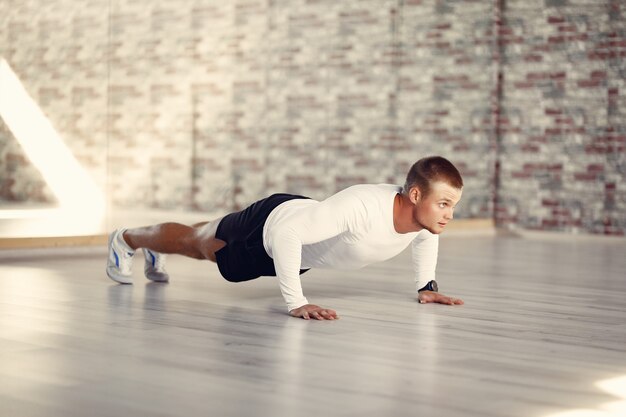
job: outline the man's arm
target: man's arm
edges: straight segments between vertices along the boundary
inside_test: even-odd
[[[418,301],[421,303],[438,303],[452,305],[460,305],[464,302],[460,299],[446,296],[438,292],[425,290],[419,291],[422,288],[429,282],[435,279],[435,274],[438,255],[439,240],[439,236],[431,233],[424,229],[412,242],[412,259],[415,275],[416,286],[418,291]]]
[[[358,194],[349,188],[334,195],[323,201],[305,208],[276,225],[268,233],[268,238],[281,291],[291,315],[298,317],[319,319],[331,317],[336,318],[336,311],[309,304],[303,293],[299,273],[301,266],[302,246],[326,240],[350,230],[354,230],[360,222],[364,221],[366,217],[363,213],[363,203],[359,198]]]

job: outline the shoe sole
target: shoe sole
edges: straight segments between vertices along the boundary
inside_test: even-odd
[[[147,275],[146,274],[146,278],[152,282],[165,283],[169,282],[169,278],[158,278],[156,279],[151,277]]]
[[[115,275],[110,272],[107,266],[107,276],[112,280],[121,284],[133,284],[132,277],[127,277]]]

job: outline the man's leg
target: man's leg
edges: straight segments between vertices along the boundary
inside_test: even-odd
[[[197,259],[206,259],[216,262],[215,253],[227,244],[223,241],[216,238],[215,233],[221,218],[210,222],[204,222],[189,226],[178,223],[165,223],[139,228],[127,229],[123,234],[124,241],[134,250],[142,248],[165,254],[177,254]]]
[[[109,241],[109,253],[106,272],[111,279],[123,284],[132,284],[132,259],[137,249],[142,248],[145,256],[144,274],[149,279],[156,282],[169,282],[169,276],[165,270],[165,254],[178,254],[198,259],[206,259],[216,262],[215,252],[225,246],[225,242],[215,237],[217,226],[221,220],[221,218],[211,222],[205,222],[190,226],[177,223],[164,223],[156,225],[131,229],[119,229],[110,234]]]

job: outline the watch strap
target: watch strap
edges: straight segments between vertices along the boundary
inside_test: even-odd
[[[427,291],[438,292],[438,286],[435,280],[430,280],[425,286],[418,290],[418,293],[422,291]]]

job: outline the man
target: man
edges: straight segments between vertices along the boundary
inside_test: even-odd
[[[107,275],[118,283],[130,284],[132,260],[135,250],[142,247],[145,257],[145,276],[153,281],[165,282],[170,279],[164,268],[165,254],[178,254],[198,259],[207,259],[217,263],[220,272],[228,281],[239,282],[254,279],[260,276],[277,276],[290,315],[306,319],[331,320],[339,318],[334,310],[310,304],[303,294],[299,276],[311,267],[345,269],[354,269],[394,257],[411,244],[419,303],[463,304],[462,300],[440,294],[434,280],[438,249],[438,236],[453,217],[453,210],[461,198],[463,182],[458,170],[445,158],[436,156],[421,159],[409,169],[404,187],[386,184],[352,186],[320,202],[299,195],[277,194],[256,202],[240,212],[232,213],[214,221],[188,226],[176,223],[166,223],[134,229],[118,229],[110,235]]]

